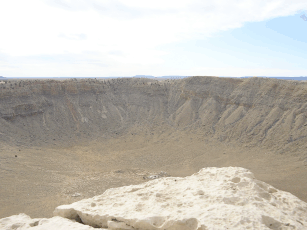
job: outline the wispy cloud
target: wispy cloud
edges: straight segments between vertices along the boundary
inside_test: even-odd
[[[292,15],[303,9],[307,9],[307,2],[303,0],[261,0],[257,1],[251,0],[221,0],[213,1],[191,0],[157,0],[153,1],[131,0],[27,0],[0,1],[0,18],[1,22],[0,27],[1,32],[0,41],[0,52],[12,56],[16,56],[63,55],[82,55],[82,53],[91,51],[99,54],[92,58],[102,60],[108,68],[101,68],[99,73],[113,74],[111,66],[122,68],[127,65],[131,68],[147,68],[163,62],[163,58],[166,52],[161,49],[162,45],[194,39],[203,39],[214,36],[218,32],[241,27],[247,22],[260,21],[277,17]],[[87,61],[83,58],[85,66]]]
[[[304,14],[300,16],[304,21],[307,21],[307,16],[306,18],[305,14]]]

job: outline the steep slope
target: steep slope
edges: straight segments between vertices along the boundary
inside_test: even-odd
[[[96,80],[91,79],[59,81],[10,81],[6,84],[1,85],[0,101],[0,124],[1,140],[15,144],[30,145],[51,145],[55,143],[75,143],[81,140],[90,140],[101,137],[110,137],[127,133],[131,128],[140,127],[144,130],[154,126],[163,126],[178,130],[197,130],[208,136],[223,141],[234,141],[251,145],[259,145],[277,148],[281,150],[289,147],[304,148],[307,136],[306,124],[307,100],[307,86],[305,82],[300,82],[258,78],[238,79],[206,77],[193,77],[180,80],[167,80],[161,81],[145,79],[128,79]]]

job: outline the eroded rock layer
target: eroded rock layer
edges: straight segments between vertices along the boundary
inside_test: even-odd
[[[179,80],[126,79],[124,78],[104,80],[89,79],[58,81],[53,80],[11,81],[0,85],[0,140],[25,145],[51,145],[55,143],[61,143],[66,144],[101,137],[113,137],[117,135],[127,134],[132,128],[136,127],[149,132],[153,126],[184,130],[199,130],[205,135],[223,141],[235,141],[252,145],[262,144],[262,146],[273,147],[280,150],[290,147],[297,149],[306,147],[307,127],[307,83],[303,82],[258,78],[238,79],[210,77],[193,77]]]

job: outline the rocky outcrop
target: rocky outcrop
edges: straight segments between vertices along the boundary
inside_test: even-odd
[[[86,227],[111,229],[168,230],[250,229],[307,229],[307,204],[291,194],[277,189],[265,183],[254,178],[253,173],[246,169],[237,167],[214,168],[216,167],[202,169],[197,173],[184,178],[176,177],[167,177],[149,181],[142,184],[109,189],[101,195],[88,199],[82,200],[72,204],[57,207],[54,212],[55,217],[48,220],[42,220],[38,219],[32,220],[28,217],[23,215],[9,217],[0,220],[0,227],[7,229],[13,229],[13,224],[19,224],[16,229],[56,229],[50,224],[57,221],[58,225],[62,221],[67,229],[91,229]],[[39,228],[41,225],[46,228]]]

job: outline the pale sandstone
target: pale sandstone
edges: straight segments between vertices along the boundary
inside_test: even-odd
[[[201,170],[197,173],[184,178],[176,177],[161,178],[141,184],[109,189],[104,194],[76,202],[70,205],[63,205],[56,208],[54,214],[65,218],[81,220],[86,225],[111,229],[139,229],[154,230],[161,229],[176,230],[227,229],[307,229],[307,204],[291,194],[277,189],[261,181],[255,179],[253,173],[246,169],[237,167],[229,167],[221,168],[209,167]]]

